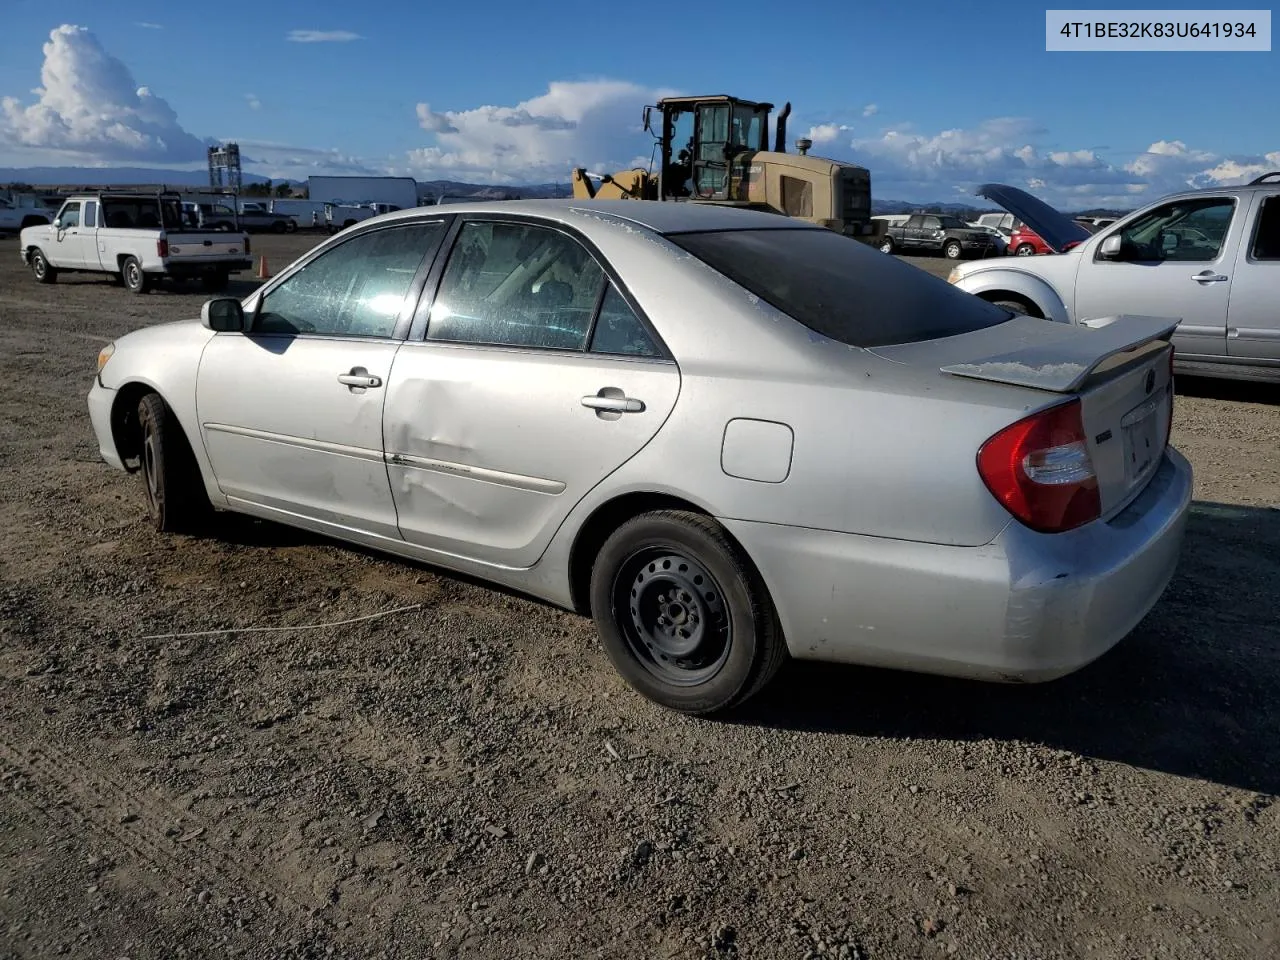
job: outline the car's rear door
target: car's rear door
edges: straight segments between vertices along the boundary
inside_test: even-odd
[[[1231,297],[1236,248],[1240,242],[1243,218],[1233,193],[1199,195],[1170,201],[1114,230],[1105,231],[1105,237],[1117,233],[1122,237],[1120,258],[1108,259],[1099,253],[1104,239],[1091,244],[1076,274],[1075,317],[1079,321],[1126,313],[1173,317],[1181,319],[1173,340],[1179,356],[1224,359],[1226,354],[1228,304]]]
[[[1230,358],[1248,361],[1269,361],[1280,366],[1280,190],[1272,194],[1254,193],[1252,212],[1235,260],[1228,318],[1227,347]]]
[[[403,339],[418,291],[447,227],[445,217],[432,220],[395,223],[359,233],[327,248],[266,290],[248,333],[219,333],[212,338],[202,354],[197,383],[197,410],[204,442],[221,492],[245,504],[399,540],[395,510],[384,462],[381,418],[394,356]]]
[[[433,299],[425,298],[408,341],[396,355],[386,396],[384,438],[392,490],[404,539],[419,546],[495,564],[525,568],[535,563],[570,510],[591,489],[635,454],[654,436],[674,406],[680,385],[680,373],[613,271],[579,237],[546,223],[472,216],[460,222]]]

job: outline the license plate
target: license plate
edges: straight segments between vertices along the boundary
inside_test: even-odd
[[[1122,425],[1126,466],[1126,479],[1131,484],[1141,478],[1151,467],[1158,453],[1159,409],[1158,402],[1153,400],[1146,403],[1132,411],[1122,419]]]

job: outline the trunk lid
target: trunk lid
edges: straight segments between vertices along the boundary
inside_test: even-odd
[[[980,186],[974,193],[1001,206],[1029,227],[1055,252],[1062,253],[1070,244],[1083,242],[1092,235],[1088,230],[1041,200],[1018,188],[1003,184],[988,183]]]
[[[1177,326],[1177,319],[1128,315],[1093,320],[1088,326],[1059,323],[1019,316],[1003,324],[955,337],[872,349],[873,353],[892,361],[935,369],[946,375],[1045,391],[1046,407],[1062,396],[1079,396],[1088,452],[1096,472],[1103,518],[1113,516],[1139,494],[1156,471],[1169,438],[1173,397],[1171,337]]]
[[[246,236],[242,233],[219,231],[184,231],[166,233],[169,261],[192,262],[238,258],[246,256]]]

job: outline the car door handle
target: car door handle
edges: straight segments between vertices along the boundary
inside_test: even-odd
[[[374,388],[382,386],[382,379],[375,375],[351,373],[341,374],[337,377],[339,382],[350,387],[356,387]]]
[[[1191,279],[1200,283],[1219,282],[1224,282],[1229,279],[1227,275],[1213,274],[1207,271],[1201,273],[1192,275]]]
[[[583,406],[597,410],[624,413],[644,412],[646,406],[641,400],[625,397],[590,395],[582,397],[581,402]]]

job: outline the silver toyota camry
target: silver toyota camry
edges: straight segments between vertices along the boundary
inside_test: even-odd
[[[193,530],[219,509],[251,514],[498,583],[593,617],[614,667],[642,694],[675,710],[707,714],[739,703],[762,688],[788,656],[893,667],[996,681],[1044,681],[1081,668],[1123,639],[1158,600],[1177,564],[1192,484],[1189,463],[1170,446],[1173,319],[1111,316],[1078,327],[1012,314],[858,242],[781,216],[690,203],[523,201],[422,208],[377,217],[329,238],[246,299],[211,299],[199,318],[137,330],[103,349],[87,404],[106,462],[141,474],[151,522],[161,531]]]

